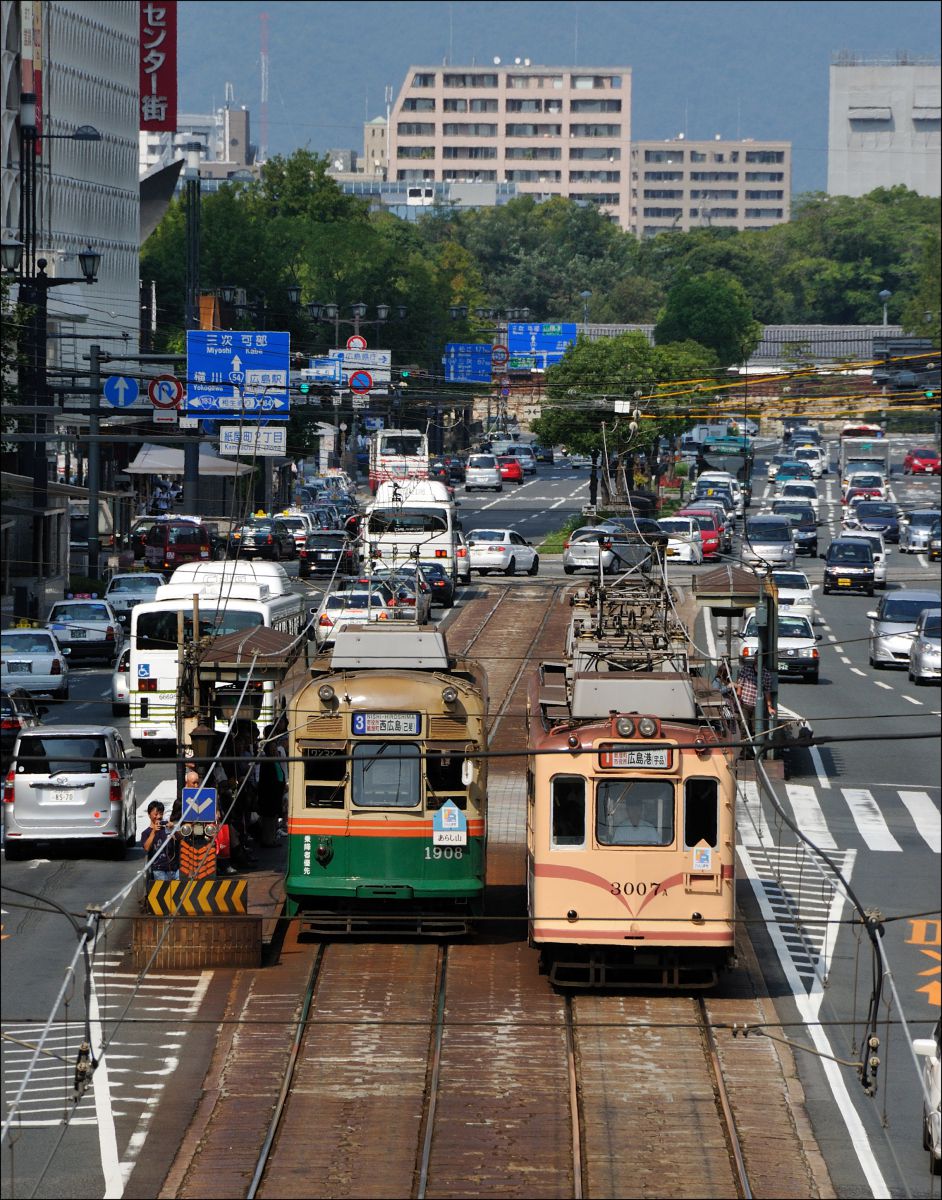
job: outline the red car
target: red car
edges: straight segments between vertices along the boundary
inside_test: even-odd
[[[704,560],[717,558],[721,555],[722,543],[722,532],[716,514],[707,510],[689,509],[684,509],[675,514],[678,516],[689,517],[697,521],[699,526]]]
[[[523,469],[520,462],[515,456],[498,456],[498,466],[502,480],[506,480],[511,482],[515,482],[521,486],[524,482]]]
[[[939,475],[942,470],[942,465],[939,452],[932,448],[916,448],[911,450],[906,454],[903,465],[903,474],[924,474]]]

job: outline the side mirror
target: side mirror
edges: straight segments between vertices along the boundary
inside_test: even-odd
[[[818,642],[822,641],[823,637],[823,635],[819,633],[815,635],[815,641]]]
[[[871,620],[878,620],[878,615],[876,610],[866,612],[866,617]]]

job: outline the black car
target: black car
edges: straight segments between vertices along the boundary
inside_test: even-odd
[[[537,462],[553,464],[554,460],[554,451],[552,447],[539,445],[535,447],[535,454]]]
[[[452,484],[463,484],[465,480],[466,469],[464,460],[454,455],[443,456],[443,460],[448,470],[449,479]]]
[[[823,593],[828,594],[833,591],[861,591],[870,596],[874,595],[875,579],[873,555],[870,543],[862,539],[838,539],[831,543],[825,555],[825,565],[823,585]]]
[[[431,589],[431,603],[447,608],[453,607],[455,598],[455,583],[451,576],[440,563],[422,562],[420,570],[422,576]]]
[[[236,554],[245,559],[258,557],[274,561],[285,559],[294,560],[298,555],[294,532],[283,522],[276,518],[258,517],[250,520],[230,535],[228,550],[230,557]]]
[[[359,569],[359,557],[356,547],[342,530],[321,530],[308,534],[298,553],[299,561],[299,578],[307,578],[314,574],[333,574],[336,570],[338,575],[355,574]]]
[[[900,534],[899,525],[899,514],[895,505],[883,501],[870,500],[859,502],[855,507],[855,519],[862,530],[881,532],[886,543],[898,543]]]
[[[21,730],[39,726],[42,722],[42,716],[48,712],[48,706],[37,704],[35,699],[23,689],[18,688],[0,692],[0,760],[5,768],[10,761],[15,743]]]
[[[805,553],[816,558],[818,554],[818,525],[814,511],[810,505],[805,505],[788,500],[775,500],[772,504],[772,514],[786,517],[792,526],[794,535],[796,553]]]

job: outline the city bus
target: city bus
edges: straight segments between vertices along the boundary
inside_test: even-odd
[[[213,580],[194,583],[172,583],[159,588],[155,602],[139,605],[132,612],[129,671],[130,734],[133,744],[146,754],[148,747],[159,747],[171,754],[177,753],[177,703],[180,690],[179,638],[181,619],[184,645],[193,640],[194,600],[198,609],[199,637],[207,638],[261,627],[300,637],[304,616],[301,596],[278,594],[266,585]],[[262,702],[257,721],[260,730],[275,720],[275,685],[266,681],[262,688]]]

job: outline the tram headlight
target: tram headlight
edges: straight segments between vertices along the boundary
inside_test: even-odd
[[[441,696],[444,703],[448,705],[451,705],[456,703],[458,699],[458,690],[452,686],[446,686],[442,691]]]
[[[657,732],[657,724],[656,720],[650,717],[642,717],[638,723],[638,731],[641,737],[650,738],[656,736]]]
[[[629,717],[622,716],[617,719],[616,724],[616,730],[619,735],[623,737],[630,737],[634,735],[635,729],[635,722]]]
[[[580,738],[575,734],[570,734],[567,739],[567,744],[571,750],[577,750],[580,746]]]
[[[204,826],[204,832],[207,837],[215,838],[218,831],[217,825],[211,821]]]
[[[189,837],[193,836],[194,831],[192,823],[186,823],[181,826],[180,833],[185,837]]]
[[[318,690],[319,699],[325,704],[331,703],[336,697],[335,689],[329,684],[322,684]]]

